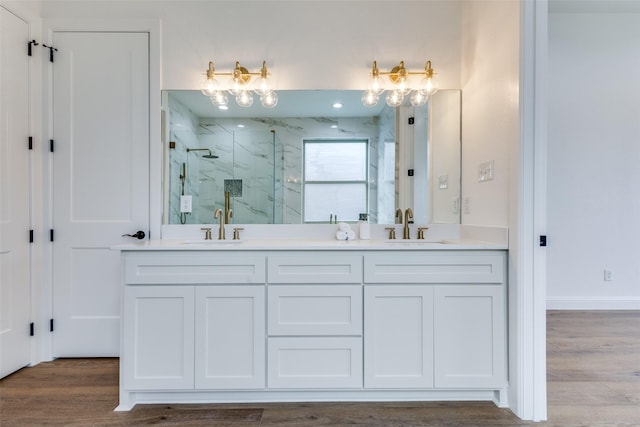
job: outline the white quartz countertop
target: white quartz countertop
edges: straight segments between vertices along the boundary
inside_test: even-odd
[[[383,240],[379,239],[342,241],[326,239],[320,240],[285,239],[265,239],[227,240],[223,241],[212,240],[161,239],[163,240],[151,240],[115,246],[111,249],[125,251],[164,251],[168,250],[189,251],[241,251],[260,250],[283,251],[318,250],[363,251],[384,250],[399,251],[422,250],[504,250],[508,249],[507,244],[468,239],[410,240]]]

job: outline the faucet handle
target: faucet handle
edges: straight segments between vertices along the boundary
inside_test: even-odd
[[[211,229],[210,227],[204,227],[200,229],[204,231],[205,231],[205,240],[212,240]]]
[[[393,227],[387,227],[384,229],[389,231],[389,239],[392,240],[396,239],[395,230],[395,228]]]
[[[424,230],[428,230],[430,228],[428,227],[418,227],[418,234],[417,239],[424,239]]]
[[[236,227],[234,228],[233,229],[233,240],[240,240],[240,231],[242,231],[245,229],[241,227]]]

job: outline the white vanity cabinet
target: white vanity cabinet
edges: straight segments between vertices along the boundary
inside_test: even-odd
[[[131,252],[124,257],[124,273],[125,279],[121,363],[121,380],[123,390],[200,390],[259,389],[265,387],[265,255],[243,253],[225,254],[210,252],[156,252]]]
[[[299,250],[224,250],[220,248],[193,250],[123,250],[124,277],[121,366],[120,411],[142,402],[251,402],[284,401],[489,400],[506,406],[507,372],[506,309],[506,250],[349,249]]]
[[[431,387],[438,389],[500,389],[506,386],[506,252],[466,252],[460,251],[447,253],[373,254],[365,256],[365,386],[406,388]]]
[[[317,253],[282,253],[268,256],[268,388],[273,389],[328,389],[362,388],[362,255]]]

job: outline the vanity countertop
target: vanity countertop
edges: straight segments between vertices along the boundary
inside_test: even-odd
[[[391,250],[405,251],[412,250],[504,250],[508,249],[507,244],[468,239],[416,240],[418,239],[406,240],[398,239],[393,241],[380,239],[339,241],[335,240],[269,239],[255,239],[235,241],[231,240],[220,241],[216,240],[196,240],[162,239],[113,246],[111,249],[125,251],[157,251],[170,250],[187,251],[191,250],[196,251],[221,251],[280,250],[284,251],[317,250],[364,251]]]

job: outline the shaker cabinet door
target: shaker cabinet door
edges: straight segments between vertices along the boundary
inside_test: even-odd
[[[124,291],[124,315],[127,327],[123,329],[124,350],[122,356],[124,360],[123,369],[123,388],[127,390],[164,389],[194,389],[194,335],[193,324],[194,290],[193,286],[143,286],[139,287],[127,286]]]
[[[440,388],[501,388],[506,386],[506,327],[505,323],[506,313],[504,298],[504,287],[496,285],[462,285],[458,286],[440,286],[435,288],[435,364],[435,387]]]
[[[429,286],[381,285],[381,286],[365,286],[364,327],[364,383],[366,388],[433,388],[433,288]]]
[[[210,286],[196,287],[196,305],[195,330],[196,337],[195,356],[195,388],[200,389],[252,389],[265,388],[265,286],[234,286]]]

